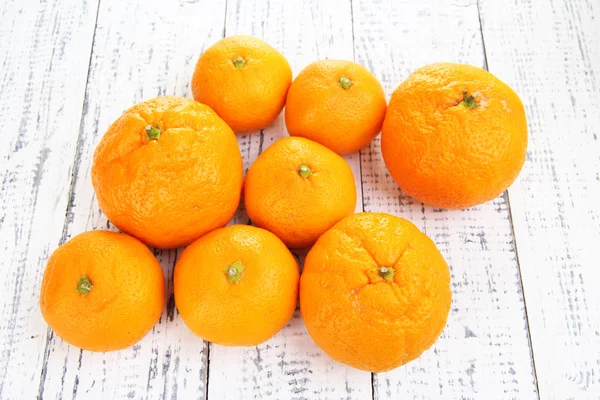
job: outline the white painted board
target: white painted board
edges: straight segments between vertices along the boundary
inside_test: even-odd
[[[0,145],[0,250],[0,313],[0,399],[58,398],[254,398],[519,399],[600,399],[600,296],[594,286],[600,277],[600,265],[593,251],[600,241],[600,131],[600,31],[598,3],[583,0],[511,2],[496,0],[343,0],[281,0],[77,1],[5,1],[0,7],[0,111],[5,129]],[[172,268],[180,251],[156,251],[167,277],[167,305],[160,321],[149,335],[130,349],[112,353],[88,353],[65,344],[48,329],[39,313],[38,294],[46,259],[59,243],[85,230],[112,228],[97,206],[89,176],[93,150],[109,124],[134,103],[163,94],[191,97],[189,82],[198,54],[221,37],[239,33],[255,35],[279,49],[289,60],[295,75],[311,61],[327,58],[353,59],[369,68],[383,84],[387,97],[412,70],[433,61],[457,61],[485,67],[515,88],[526,105],[530,131],[529,156],[522,175],[504,196],[470,210],[446,211],[425,206],[403,195],[387,174],[379,150],[379,137],[359,154],[348,156],[361,196],[356,210],[389,212],[411,220],[432,237],[452,267],[453,304],[448,324],[439,341],[418,360],[388,373],[372,375],[331,361],[309,338],[298,311],[283,330],[262,346],[231,349],[203,342],[188,331],[178,315],[172,297]],[[263,149],[287,134],[282,115],[269,129],[238,137],[246,170]],[[233,222],[248,222],[242,205]],[[295,252],[301,262],[305,252]]]

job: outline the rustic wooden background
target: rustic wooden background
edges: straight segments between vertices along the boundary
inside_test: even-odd
[[[301,0],[178,0],[3,0],[0,6],[0,252],[0,399],[177,399],[600,399],[600,257],[594,252],[600,248],[600,12],[599,0]],[[327,58],[352,59],[368,67],[381,81],[388,96],[412,70],[434,61],[463,62],[486,68],[511,85],[523,99],[529,119],[530,138],[527,161],[518,181],[499,198],[475,208],[451,212],[425,206],[403,195],[386,172],[376,138],[368,148],[347,158],[354,170],[361,197],[357,210],[384,211],[408,218],[433,238],[451,266],[453,302],[448,324],[438,342],[418,360],[388,373],[372,374],[347,367],[328,358],[309,338],[298,311],[286,328],[262,346],[232,349],[204,342],[190,333],[179,318],[172,296],[172,268],[180,251],[156,251],[168,279],[166,310],[152,332],[130,349],[106,354],[81,351],[62,342],[43,322],[38,304],[41,277],[49,254],[67,239],[85,230],[112,228],[97,206],[89,175],[93,149],[110,123],[134,103],[160,95],[191,96],[189,81],[199,53],[224,36],[240,33],[255,35],[276,47],[289,59],[295,74],[312,61]],[[282,117],[264,131],[238,137],[246,169],[261,151],[286,133]],[[248,221],[242,208],[234,220]]]

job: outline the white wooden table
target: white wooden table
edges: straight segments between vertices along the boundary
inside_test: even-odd
[[[600,399],[600,382],[600,228],[600,2],[596,0],[312,0],[299,1],[277,0],[3,0],[0,6],[0,395],[1,399],[305,399]],[[41,277],[49,254],[68,238],[89,229],[112,228],[98,209],[89,175],[93,150],[109,124],[127,108],[139,101],[166,94],[191,97],[189,82],[198,54],[225,35],[253,34],[278,48],[289,59],[295,74],[312,61],[327,58],[353,59],[369,68],[381,81],[388,95],[414,69],[434,61],[464,62],[489,69],[519,92],[528,113],[530,136],[527,161],[518,181],[500,198],[469,210],[447,211],[427,207],[403,195],[386,172],[376,138],[368,148],[347,158],[355,171],[360,200],[357,210],[384,211],[408,218],[433,238],[451,266],[453,303],[448,323],[439,341],[418,360],[388,373],[372,374],[347,367],[328,358],[309,338],[298,311],[285,329],[262,346],[232,349],[204,342],[191,334],[179,317],[172,296],[172,268],[180,251],[156,251],[168,280],[168,302],[159,324],[139,343],[123,352],[91,353],[66,345],[43,323],[38,304]],[[286,132],[281,116],[274,125],[258,133],[238,137],[246,169],[258,154]],[[248,221],[242,208],[234,221]]]

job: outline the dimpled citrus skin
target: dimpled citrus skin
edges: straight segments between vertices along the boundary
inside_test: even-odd
[[[242,158],[235,136],[229,127],[207,106],[188,99],[176,97],[159,97],[139,104],[129,109],[111,125],[96,149],[92,169],[92,180],[101,209],[115,226],[150,245],[161,248],[176,248],[190,243],[207,232],[227,224],[237,209],[240,199],[243,182]],[[148,140],[145,129],[147,125],[159,126],[162,131],[158,140]]]
[[[287,137],[275,142],[260,155],[248,171],[244,193],[246,210],[253,223],[274,233],[288,246],[296,248],[306,247],[314,243],[320,235],[344,217],[353,213],[356,205],[356,189],[352,171],[344,159],[332,151],[315,142],[300,137]],[[303,164],[311,169],[312,174],[306,178],[299,175],[298,168]]]
[[[174,296],[180,315],[188,327],[197,335],[204,339],[221,345],[236,346],[251,346],[260,344],[275,335],[290,319],[295,309],[297,301],[299,274],[298,266],[294,257],[282,242],[273,234],[263,229],[245,225],[233,225],[212,232],[197,240],[184,250],[176,264],[174,274]],[[245,265],[238,282],[229,282],[225,269],[239,261]]]
[[[471,207],[488,201],[498,196],[511,185],[519,173],[525,161],[527,144],[527,123],[523,105],[517,94],[507,85],[485,70],[465,64],[440,63],[426,66],[414,72],[400,85],[392,95],[382,130],[381,148],[385,163],[392,177],[405,193],[428,205],[443,208],[458,209]],[[474,95],[478,106],[471,109],[462,104],[464,90],[468,96]]]
[[[49,259],[43,278],[40,299],[41,312],[45,320],[58,336],[68,343],[85,350],[105,352],[127,348],[142,339],[152,328],[160,318],[164,303],[164,277],[160,265],[148,248],[138,240],[125,234],[106,231],[90,231],[76,236],[55,250]],[[82,276],[86,276],[93,286],[87,294],[83,295],[76,290],[78,283]]]
[[[306,257],[300,285],[300,309],[308,331],[316,343],[332,358],[356,368],[373,372],[382,372],[398,367],[418,357],[436,341],[445,326],[451,303],[450,278],[448,266],[433,242],[408,221],[385,213],[361,213],[347,217],[321,236]],[[384,266],[395,270],[392,281],[384,280],[378,269]]]
[[[199,58],[192,79],[192,89],[195,100],[211,106],[224,121],[236,132],[248,132],[264,128],[271,124],[283,109],[287,92],[292,80],[292,72],[289,63],[277,50],[261,40],[250,36],[232,36],[221,40],[206,50]],[[233,63],[239,56],[245,63],[239,68]]]
[[[385,95],[380,83],[366,68],[354,62],[338,60],[323,60],[310,64],[295,78],[288,92],[285,115],[287,129],[291,136],[301,136],[315,141],[342,155],[354,152],[366,146],[380,131],[386,111]],[[340,77],[347,77],[353,84],[346,90],[340,84]]]

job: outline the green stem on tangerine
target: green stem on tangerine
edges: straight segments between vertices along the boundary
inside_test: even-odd
[[[353,85],[353,81],[351,81],[348,77],[344,76],[343,76],[339,79],[339,83],[342,88],[346,90],[347,90]]]
[[[298,174],[304,178],[308,178],[311,174],[312,176],[312,171],[306,164],[302,164],[298,169],[297,172],[300,173]]]
[[[242,57],[238,56],[233,61],[233,65],[234,63],[235,68],[239,69],[243,67],[245,65],[245,61]]]
[[[476,102],[475,99],[479,94],[477,93],[467,96],[467,92],[465,89],[462,93],[463,95],[463,99],[460,104],[470,109],[471,109],[475,108],[479,106],[479,103]]]
[[[240,279],[245,268],[241,261],[236,261],[229,266],[227,267],[223,270],[228,279],[229,283],[238,283]]]
[[[396,271],[390,267],[382,266],[379,268],[379,273],[381,277],[387,281],[392,282]]]
[[[161,132],[161,129],[157,126],[153,126],[149,124],[145,127],[145,131],[147,135],[147,140],[158,140],[160,136]]]
[[[79,280],[77,286],[75,290],[81,294],[82,295],[87,295],[91,290],[94,287],[87,276],[82,276]]]

